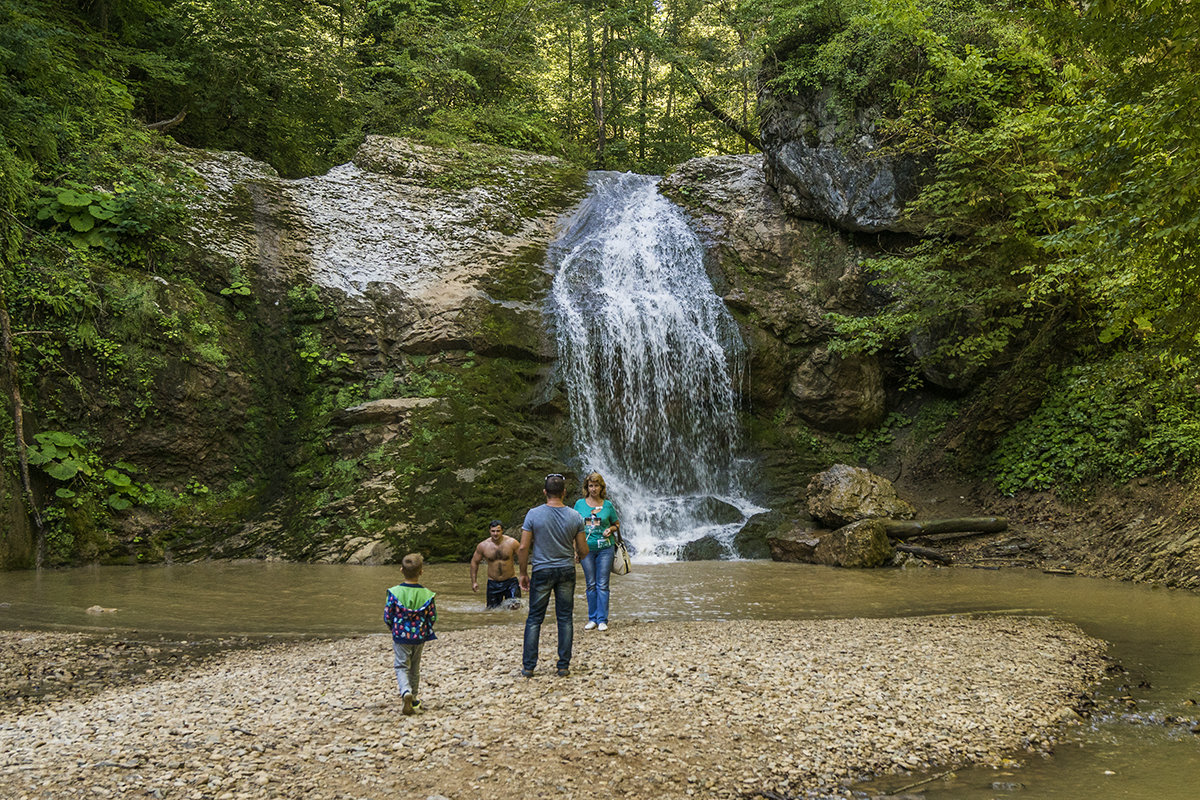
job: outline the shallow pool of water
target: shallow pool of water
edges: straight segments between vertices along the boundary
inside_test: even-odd
[[[1200,594],[1028,571],[929,569],[855,571],[757,561],[636,565],[633,574],[613,578],[612,636],[628,621],[885,617],[940,614],[1008,614],[1046,616],[1073,622],[1089,634],[1110,643],[1109,655],[1126,669],[1100,687],[1097,714],[1086,724],[1067,730],[1052,759],[1030,758],[1010,775],[994,770],[967,770],[914,789],[939,800],[999,798],[1129,798],[1133,800],[1192,800],[1200,770],[1200,735],[1191,733],[1200,715]],[[0,573],[0,628],[137,630],[140,634],[205,635],[329,635],[384,632],[382,614],[385,589],[401,580],[398,568],[266,563],[210,563],[144,567],[95,567],[37,573]],[[503,624],[514,627],[514,664],[519,655],[523,611],[484,611],[482,594],[471,593],[467,564],[429,565],[422,582],[439,593],[440,628],[444,630]],[[896,790],[917,778],[897,778],[878,784],[879,789]],[[86,613],[94,605],[117,610],[97,615]],[[1131,695],[1135,709],[1117,699]],[[576,606],[583,605],[581,577]]]

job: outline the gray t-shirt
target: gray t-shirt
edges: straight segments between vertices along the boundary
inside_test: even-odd
[[[581,515],[572,508],[551,506],[545,504],[529,509],[521,528],[533,533],[530,560],[530,570],[551,567],[573,567],[575,558],[574,542],[576,534],[583,531],[584,525]]]

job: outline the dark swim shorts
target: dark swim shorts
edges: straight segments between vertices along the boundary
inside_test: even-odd
[[[487,608],[494,608],[510,604],[506,601],[519,599],[521,595],[518,579],[514,577],[507,580],[499,581],[487,580],[486,596]],[[511,603],[514,607],[519,604]]]

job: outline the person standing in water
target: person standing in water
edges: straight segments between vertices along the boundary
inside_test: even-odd
[[[492,520],[489,526],[489,536],[478,544],[470,563],[470,575],[473,592],[478,592],[477,572],[480,561],[487,560],[486,608],[491,609],[501,607],[518,608],[521,592],[516,575],[515,560],[519,542],[514,538],[504,534],[503,526],[500,520]]]
[[[610,596],[610,575],[615,553],[616,536],[619,532],[620,524],[615,507],[607,498],[606,482],[598,472],[591,472],[584,480],[584,496],[576,502],[574,508],[584,519],[588,551],[580,560],[585,577],[588,619],[584,629],[606,631],[608,627]]]

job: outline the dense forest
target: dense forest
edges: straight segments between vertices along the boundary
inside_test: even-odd
[[[270,164],[283,176],[313,175],[345,161],[369,134],[402,135],[433,144],[477,142],[549,154],[584,167],[662,173],[693,157],[758,151],[759,108],[771,98],[823,90],[850,113],[862,104],[881,108],[886,149],[919,156],[928,166],[921,193],[905,210],[925,235],[885,242],[871,272],[888,301],[877,316],[837,318],[843,349],[907,354],[913,332],[935,332],[936,347],[900,359],[917,389],[923,368],[933,363],[986,390],[955,399],[981,432],[967,465],[1006,493],[1045,489],[1076,491],[1094,482],[1184,474],[1200,465],[1200,365],[1196,363],[1200,229],[1200,11],[1188,0],[1061,2],[1054,0],[668,0],[622,3],[598,0],[0,0],[0,318],[5,394],[15,425],[6,425],[5,468],[25,489],[25,506],[52,530],[78,526],[82,508],[92,526],[133,506],[177,503],[182,486],[161,486],[134,465],[96,455],[104,448],[64,398],[91,386],[120,386],[130,415],[153,415],[144,384],[153,379],[144,340],[172,331],[127,285],[130,272],[190,281],[174,235],[186,220],[196,180],[177,155],[177,145],[238,151]],[[57,560],[71,560],[73,539],[60,535]],[[243,293],[235,277],[222,293]]]

